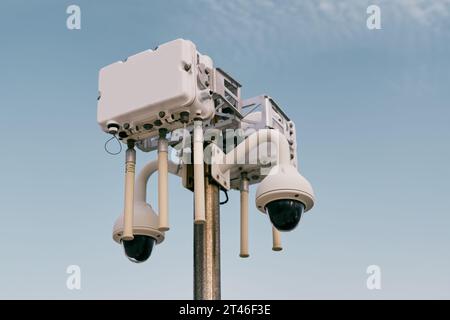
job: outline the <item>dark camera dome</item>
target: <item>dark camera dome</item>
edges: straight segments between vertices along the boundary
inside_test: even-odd
[[[155,243],[155,239],[149,236],[141,235],[134,235],[134,240],[124,241],[123,242],[125,253],[129,260],[133,262],[138,263],[146,261],[150,256],[152,252],[153,247]]]
[[[280,231],[290,231],[294,229],[298,224],[305,209],[305,205],[301,202],[295,200],[285,199],[277,200],[271,202],[266,205],[266,210],[274,227]]]

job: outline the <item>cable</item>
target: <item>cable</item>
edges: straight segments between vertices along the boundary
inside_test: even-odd
[[[226,190],[222,189],[221,189],[224,193],[226,197],[226,200],[222,202],[220,202],[220,205],[224,205],[225,204],[229,201],[228,192]]]
[[[105,142],[104,147],[105,150],[108,154],[113,155],[117,155],[121,153],[122,149],[122,145],[120,141],[115,134],[110,139]],[[117,152],[112,152],[108,150],[108,145],[111,140],[114,140],[115,138],[119,145],[119,151]]]

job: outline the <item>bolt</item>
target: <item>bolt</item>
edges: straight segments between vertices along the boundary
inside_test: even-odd
[[[191,68],[191,64],[185,64],[184,66],[184,70],[187,71],[189,71]]]

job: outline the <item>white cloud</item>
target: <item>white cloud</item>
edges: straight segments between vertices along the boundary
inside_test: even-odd
[[[426,25],[430,25],[439,22],[449,16],[450,10],[450,0],[400,0],[397,2],[398,10],[402,10],[414,20],[421,24]]]
[[[302,12],[305,14],[314,14],[314,11],[319,11],[327,15],[331,18],[335,18],[343,15],[348,17],[351,16],[358,19],[364,18],[365,8],[372,4],[376,4],[381,6],[382,10],[393,11],[399,17],[410,18],[419,23],[427,24],[437,22],[441,19],[449,16],[450,12],[450,0],[349,0],[286,0],[282,1],[276,0],[230,0],[226,1],[210,0],[202,0],[201,3],[232,18],[237,18],[242,15],[248,16],[262,8],[269,8],[274,14],[298,12]],[[192,1],[197,3],[198,0]]]
[[[385,34],[392,30],[393,37],[399,35],[404,36],[405,28],[420,28],[428,36],[430,31],[447,32],[449,24],[450,8],[450,0],[282,0],[228,0],[224,1],[214,0],[191,0],[191,4],[196,6],[203,17],[206,27],[204,31],[214,38],[234,43],[236,47],[236,54],[255,52],[255,48],[259,50],[267,46],[267,39],[272,39],[271,43],[288,43],[294,41],[307,48],[309,46],[318,47],[322,44],[327,45],[333,41],[338,42],[361,35],[365,36],[367,15],[366,10],[370,4],[380,5],[382,17],[382,29]]]
[[[327,0],[229,0],[225,1],[211,0],[191,0],[192,4],[198,7],[199,13],[204,8],[211,10],[215,15],[214,23],[218,29],[225,26],[250,28],[256,32],[261,31],[265,32],[274,27],[275,24],[282,25],[289,21],[294,29],[303,26],[314,32],[313,27],[329,28],[332,21],[342,23],[332,25],[333,28],[343,28],[348,30],[351,25],[353,29],[364,27],[367,16],[366,9],[370,4],[376,4],[381,7],[382,13],[400,23],[411,22],[421,26],[428,26],[446,21],[450,14],[450,0]]]

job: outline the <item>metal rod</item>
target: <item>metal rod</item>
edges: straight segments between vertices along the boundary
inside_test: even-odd
[[[203,224],[205,221],[205,199],[204,170],[204,155],[203,142],[204,144],[202,122],[201,120],[195,120],[194,123],[194,141],[193,143],[194,161],[194,220],[196,224]]]
[[[220,216],[219,193],[219,187],[205,176],[205,209],[206,222],[202,224],[194,224],[194,300],[221,300],[220,270]]]
[[[168,201],[168,142],[165,137],[166,133],[163,129],[160,133],[160,137],[158,143],[158,200],[159,222],[159,231],[167,231],[170,229],[169,224]]]
[[[244,172],[241,176],[240,199],[241,210],[240,221],[240,257],[245,258],[249,257],[248,240],[248,208],[249,186],[249,181],[246,174]]]
[[[134,147],[135,145],[133,140],[128,140],[128,148],[126,152],[126,158],[125,181],[125,201],[124,208],[124,230],[121,239],[127,241],[133,240],[133,228],[134,206],[134,194],[135,176],[136,154]]]
[[[281,237],[280,233],[273,225],[272,228],[273,243],[272,250],[275,251],[280,251],[282,250]]]

